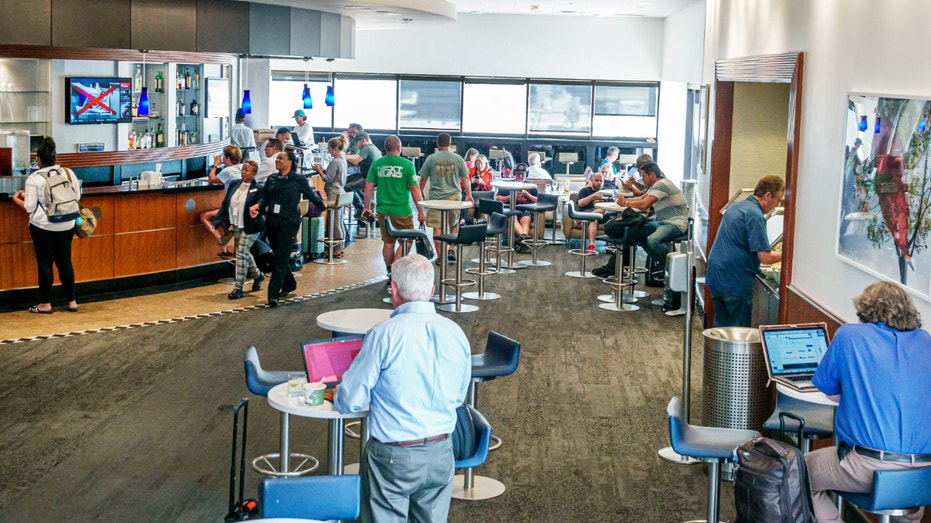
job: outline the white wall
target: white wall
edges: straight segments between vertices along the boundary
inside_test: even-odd
[[[662,79],[666,81],[688,82],[697,83],[701,81],[702,75],[703,51],[704,32],[705,0],[701,0],[670,16],[665,19],[664,28]]]
[[[803,51],[805,55],[796,215],[797,219],[793,283],[820,304],[849,321],[856,321],[850,298],[875,279],[863,271],[842,261],[835,253],[844,141],[846,95],[851,91],[910,96],[930,96],[931,69],[924,67],[922,38],[927,32],[927,22],[931,17],[931,3],[922,0],[876,3],[835,0],[707,0],[705,81],[712,84],[714,60],[724,58]],[[917,303],[925,318],[931,317],[931,304],[918,298]]]
[[[131,77],[127,69],[120,72],[117,62],[107,61],[51,60],[50,110],[51,135],[58,145],[58,153],[69,153],[76,152],[75,144],[99,142],[104,143],[105,150],[110,151],[117,149],[119,131],[124,130],[127,135],[131,124],[99,124],[73,125],[65,123],[65,91],[64,78],[73,76],[106,77],[122,76]]]

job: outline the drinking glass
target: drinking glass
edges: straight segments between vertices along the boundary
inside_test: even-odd
[[[303,391],[302,386],[305,380],[305,373],[288,373],[288,397],[299,397],[303,395]]]

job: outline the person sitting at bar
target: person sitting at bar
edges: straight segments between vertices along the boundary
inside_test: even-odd
[[[617,175],[617,171],[614,162],[618,159],[619,153],[619,148],[612,146],[607,149],[606,157],[599,166],[599,170],[604,176],[604,189],[617,189],[616,183]]]
[[[529,250],[530,246],[526,243],[531,233],[532,217],[532,213],[525,211],[521,211],[521,213],[515,217],[514,224],[514,230],[516,238],[515,251],[519,253],[525,252]],[[516,205],[534,203],[538,200],[532,193],[525,189],[522,189],[516,192]],[[522,163],[518,163],[513,172],[516,181],[524,181],[527,171],[527,166]],[[496,196],[496,200],[500,201],[506,205],[510,205],[510,192],[505,192]]]
[[[302,110],[295,110],[293,117],[297,125],[292,128],[291,132],[297,135],[299,141],[302,147],[311,147],[314,143],[314,131],[311,125],[307,121],[306,113]]]
[[[601,209],[595,207],[595,203],[606,201],[611,199],[599,192],[603,189],[603,174],[599,172],[593,174],[588,184],[579,190],[577,204],[578,210],[582,212],[591,212],[600,214],[604,214],[605,210]],[[589,242],[587,249],[589,251],[595,251],[595,238],[599,223],[595,221],[588,222],[587,232]]]
[[[288,147],[291,143],[291,130],[285,127],[277,129],[275,138],[281,142],[283,149]],[[271,139],[268,139],[263,145],[263,149],[268,144]]]
[[[263,145],[263,149],[262,153],[265,157],[259,166],[256,181],[264,183],[268,177],[277,172],[276,161],[278,154],[284,150],[284,145],[278,138],[273,138],[266,141]]]
[[[833,490],[868,494],[872,490],[874,470],[904,470],[931,466],[931,432],[927,425],[931,412],[931,334],[921,329],[920,314],[908,293],[896,283],[879,281],[869,285],[853,301],[860,323],[843,325],[837,331],[812,380],[816,388],[838,403],[835,418],[835,432],[838,445],[810,452],[805,457],[811,486],[814,512],[819,523],[842,523],[837,507],[828,495]],[[923,507],[914,512],[898,517],[894,521],[917,523],[922,520]]]
[[[490,191],[491,187],[492,175],[487,158],[483,155],[477,155],[469,172],[469,180],[471,191]],[[464,181],[460,182],[464,185]]]
[[[346,140],[342,135],[329,139],[327,148],[331,159],[325,172],[320,165],[314,164],[313,169],[323,178],[325,196],[328,206],[335,206],[346,183],[347,162],[344,150],[346,146]],[[334,228],[334,240],[342,241],[345,237],[341,220]],[[341,247],[334,250],[333,258],[341,259],[345,253]]]
[[[531,180],[547,180],[552,181],[552,176],[541,165],[541,161],[540,154],[536,152],[531,152],[528,157],[528,173],[526,179]]]
[[[241,109],[238,109],[235,116],[235,122],[231,129],[230,136],[231,144],[236,146],[243,150],[253,151],[256,147],[255,139],[253,130],[245,125],[245,115]]]
[[[242,175],[241,169],[242,153],[238,147],[233,145],[224,146],[223,154],[215,156],[213,165],[208,174],[208,179],[210,183],[223,185],[226,192],[232,181],[241,179]],[[233,229],[226,227],[216,228],[212,222],[220,209],[216,209],[202,213],[200,218],[206,229],[214,236],[221,248],[220,257],[224,259],[231,258],[234,254],[225,249],[233,237]]]
[[[638,172],[640,168],[649,163],[653,163],[653,157],[649,154],[642,154],[636,159],[635,166],[636,171],[629,172],[626,179],[622,183],[623,188],[631,192],[636,196],[640,196],[646,191],[646,187],[641,183],[636,180],[634,174]]]
[[[463,156],[463,158],[466,164],[467,168],[471,169],[474,165],[475,158],[477,158],[479,154],[478,150],[474,148],[469,148]]]

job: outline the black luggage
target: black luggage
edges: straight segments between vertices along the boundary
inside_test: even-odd
[[[243,398],[235,405],[224,406],[223,409],[229,409],[233,411],[233,428],[229,494],[229,511],[224,518],[225,523],[254,519],[258,519],[258,502],[254,499],[243,499],[244,493],[244,483],[245,461],[248,415],[248,399]],[[240,451],[238,502],[235,498],[238,424],[239,410],[243,410],[243,420],[242,439]]]
[[[812,510],[811,492],[806,465],[801,452],[796,448],[765,437],[759,437],[737,448],[738,465],[734,483],[735,498],[737,513],[737,523],[816,523]]]
[[[274,255],[270,246],[264,241],[258,238],[253,244],[250,251],[254,259],[259,270],[264,273],[269,273],[273,272],[274,264]]]

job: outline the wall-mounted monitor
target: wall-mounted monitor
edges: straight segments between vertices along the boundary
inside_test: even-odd
[[[66,122],[72,124],[130,123],[132,119],[132,82],[130,78],[72,77],[65,79],[65,107],[66,111],[65,118]]]
[[[205,117],[208,118],[230,117],[230,86],[229,79],[225,78],[206,78],[206,106]]]

